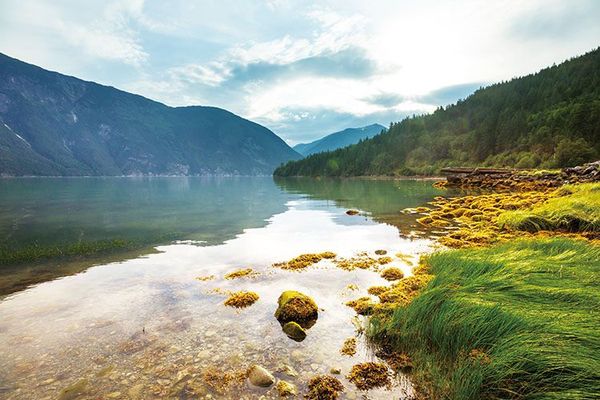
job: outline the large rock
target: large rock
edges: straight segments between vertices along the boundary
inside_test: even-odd
[[[248,377],[251,383],[256,386],[263,387],[268,387],[272,385],[275,381],[274,377],[269,371],[262,367],[258,365],[254,365],[250,367],[248,373]]]
[[[284,332],[290,338],[296,341],[300,342],[305,339],[307,335],[305,330],[297,322],[291,321],[284,324],[282,328]]]
[[[282,293],[278,300],[278,307],[275,313],[275,316],[280,323],[284,324],[291,321],[295,322],[306,328],[310,327],[318,317],[318,307],[312,298],[299,292],[290,290]]]

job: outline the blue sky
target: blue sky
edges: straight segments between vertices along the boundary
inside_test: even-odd
[[[58,0],[54,1],[2,0],[0,4],[0,52],[43,67],[133,92],[172,105],[209,105],[221,107],[267,126],[291,144],[310,141],[337,130],[375,123],[386,125],[407,115],[424,113],[468,95],[479,86],[526,74],[600,46],[600,0],[420,1],[385,1],[325,0],[313,3],[299,0],[242,1]]]

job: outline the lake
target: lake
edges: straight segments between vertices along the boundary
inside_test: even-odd
[[[401,213],[402,208],[421,206],[442,193],[428,181],[241,178],[41,178],[0,180],[0,236],[3,240],[3,263],[0,267],[0,344],[0,398],[13,399],[73,398],[73,391],[83,393],[83,398],[259,398],[279,398],[275,389],[261,389],[232,378],[255,362],[269,369],[276,377],[294,383],[303,394],[309,377],[339,368],[347,399],[363,395],[344,377],[355,363],[377,359],[360,332],[365,321],[344,303],[367,294],[368,287],[389,284],[376,271],[359,269],[348,271],[338,268],[332,260],[322,261],[302,271],[290,271],[272,266],[304,253],[335,252],[338,258],[349,258],[364,252],[375,258],[375,250],[385,250],[395,266],[409,274],[419,255],[432,249],[431,232],[421,233],[413,215]],[[303,342],[288,339],[274,315],[280,293],[295,289],[312,297],[319,306],[319,317]],[[389,388],[368,391],[369,399],[410,398],[411,386],[403,375]],[[237,309],[223,305],[228,293],[241,290],[255,291],[261,298],[249,308]],[[345,339],[356,337],[358,351],[353,358],[339,353]],[[255,274],[237,279],[224,279],[225,274],[242,268],[252,268]],[[359,209],[359,215],[346,215],[348,209]]]

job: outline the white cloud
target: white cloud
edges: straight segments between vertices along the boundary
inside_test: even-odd
[[[202,104],[219,106],[278,129],[277,133],[289,139],[299,135],[316,135],[343,128],[343,124],[377,122],[386,124],[409,113],[430,111],[438,105],[425,103],[433,98],[427,94],[441,88],[476,82],[494,82],[529,73],[597,47],[600,36],[600,4],[593,0],[503,0],[484,2],[474,0],[438,1],[381,0],[375,3],[358,0],[325,0],[313,3],[297,0],[273,0],[258,2],[226,0],[194,2],[175,0],[167,2],[136,0],[64,0],[53,2],[30,0],[3,0],[0,4],[0,51],[44,67],[123,88],[172,105]],[[399,101],[370,101],[383,95],[394,94]]]

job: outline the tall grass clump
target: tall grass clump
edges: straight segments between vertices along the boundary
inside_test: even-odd
[[[391,318],[383,319],[372,318],[369,332],[373,339],[391,346],[396,350],[410,354],[414,363],[413,378],[418,390],[425,399],[597,399],[600,392],[600,247],[585,241],[562,238],[542,239],[538,238],[509,242],[489,248],[456,250],[436,253],[427,261],[435,277],[417,298],[406,306],[396,309]]]
[[[505,212],[498,217],[498,224],[514,229],[535,232],[543,230],[575,232],[600,232],[600,183],[587,183],[589,184],[567,185],[557,190],[558,197],[554,197],[544,203],[529,210],[521,210]]]

